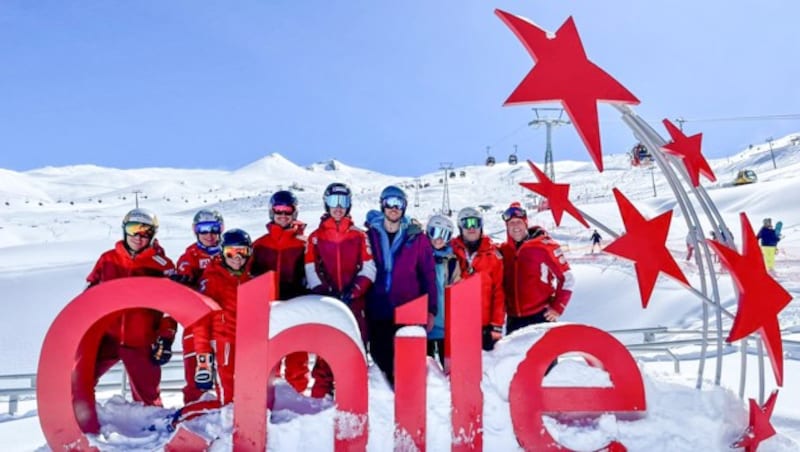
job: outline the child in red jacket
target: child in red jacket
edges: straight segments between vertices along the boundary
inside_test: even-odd
[[[203,273],[199,284],[200,292],[211,298],[219,304],[221,310],[213,312],[205,321],[197,322],[193,328],[197,365],[194,377],[195,385],[201,390],[210,390],[214,385],[214,363],[216,362],[220,383],[217,387],[218,399],[222,406],[233,400],[235,343],[238,286],[250,280],[251,276],[247,268],[247,263],[252,253],[252,243],[248,233],[239,229],[233,229],[222,234],[221,256],[215,258]],[[212,349],[212,340],[215,345]]]

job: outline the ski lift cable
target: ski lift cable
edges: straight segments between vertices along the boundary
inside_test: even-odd
[[[688,122],[714,122],[737,121],[767,120],[796,120],[800,119],[800,113],[796,113],[792,114],[786,114],[764,115],[746,116],[728,117],[706,118],[686,119],[682,118],[678,118],[678,121],[683,123]]]
[[[526,122],[511,132],[507,134],[499,139],[494,143],[490,145],[491,148],[495,148],[498,145],[509,139],[524,129],[528,127],[528,123]]]

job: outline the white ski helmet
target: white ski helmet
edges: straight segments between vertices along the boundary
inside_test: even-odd
[[[157,231],[159,224],[157,216],[154,213],[147,209],[141,208],[135,208],[127,213],[122,220],[122,227],[129,223],[139,223],[153,226],[154,230]]]
[[[449,236],[453,236],[452,235],[454,231],[454,226],[452,222],[449,218],[445,216],[440,214],[436,214],[429,219],[426,227],[426,231],[429,236],[432,236],[434,229],[437,228],[448,231],[450,235],[446,238],[442,237],[445,241],[449,241]]]
[[[460,210],[457,216],[458,223],[459,229],[464,229],[464,221],[469,218],[478,218],[480,225],[481,230],[483,226],[483,217],[480,211],[471,207],[467,207]]]
[[[217,210],[202,209],[197,212],[193,218],[193,230],[199,223],[218,223],[221,229],[224,225],[223,217]]]

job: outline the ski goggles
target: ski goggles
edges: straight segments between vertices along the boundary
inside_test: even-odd
[[[481,218],[477,217],[466,217],[459,220],[460,226],[464,229],[481,229],[483,223]]]
[[[294,214],[294,208],[290,206],[274,206],[272,210],[273,214],[276,215],[288,215],[290,216]]]
[[[502,215],[502,219],[506,222],[514,218],[519,218],[524,220],[527,219],[527,212],[523,208],[519,207],[511,207],[504,211]]]
[[[431,240],[441,239],[446,242],[448,242],[452,236],[452,232],[449,228],[445,228],[436,226],[432,227],[428,227],[427,234]]]
[[[346,209],[350,208],[351,204],[351,200],[350,196],[342,194],[332,194],[324,197],[324,202],[327,208],[333,208],[340,207]]]
[[[223,247],[222,251],[224,256],[228,258],[234,258],[238,256],[245,258],[249,257],[251,253],[250,247],[244,246],[226,246],[228,247]]]
[[[395,209],[404,210],[406,207],[406,202],[403,198],[395,196],[391,196],[383,199],[381,204],[383,209]]]
[[[128,222],[123,227],[124,231],[127,236],[137,236],[146,238],[151,239],[155,234],[155,228],[151,225],[142,223],[134,222]]]
[[[222,225],[218,222],[202,222],[195,225],[195,233],[199,235],[208,234],[221,234],[222,230]]]

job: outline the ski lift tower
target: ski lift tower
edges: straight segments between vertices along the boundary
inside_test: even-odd
[[[415,208],[420,206],[419,195],[419,191],[422,185],[421,180],[418,176],[415,180],[414,185],[415,189],[414,196],[414,204]]]
[[[448,174],[453,168],[453,163],[449,162],[440,163],[440,169],[443,170],[443,193],[441,213],[449,217],[452,213],[450,206]]]
[[[546,146],[544,164],[544,172],[551,180],[555,181],[555,176],[553,163],[552,146],[552,128],[558,126],[571,124],[570,120],[562,119],[564,112],[562,108],[533,108],[536,118],[529,122],[529,126],[537,127],[543,124],[546,126]],[[558,114],[556,118],[556,111]]]

